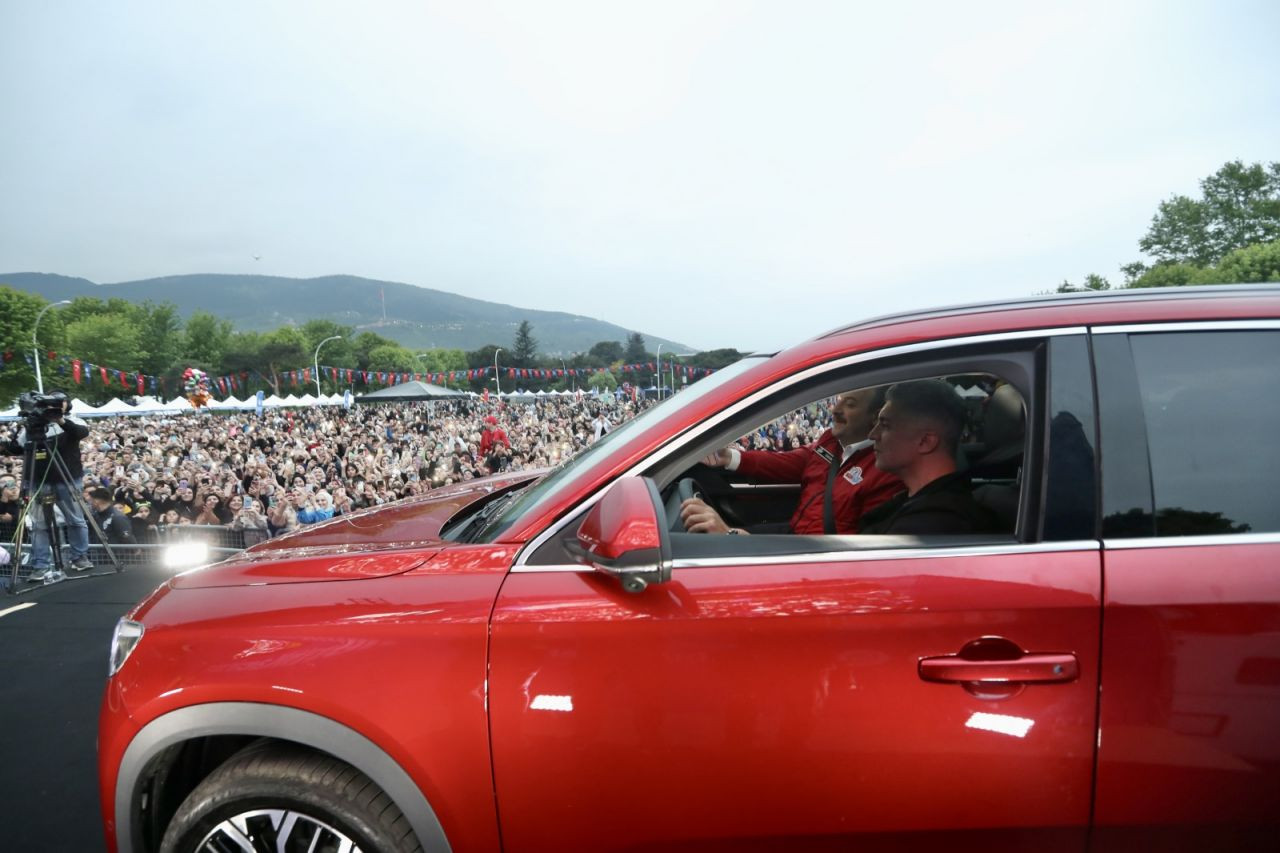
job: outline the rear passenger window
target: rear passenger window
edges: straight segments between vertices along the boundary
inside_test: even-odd
[[[1137,374],[1149,448],[1157,536],[1201,535],[1280,531],[1280,501],[1275,500],[1280,476],[1280,331],[1224,331],[1132,335],[1130,343]]]

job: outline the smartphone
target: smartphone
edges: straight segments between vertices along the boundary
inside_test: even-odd
[[[252,508],[254,503],[254,499],[250,496],[245,496],[243,499],[242,505],[244,509],[248,509]]]
[[[188,480],[182,478],[179,482],[179,488],[184,489],[188,487]]]
[[[277,500],[273,495],[268,498],[268,506],[273,508]]]

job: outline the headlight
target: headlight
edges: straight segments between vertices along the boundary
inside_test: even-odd
[[[142,637],[145,628],[141,623],[122,618],[116,624],[111,644],[109,676],[114,676],[123,665]]]
[[[190,541],[172,544],[165,549],[163,557],[164,564],[167,568],[180,569],[191,568],[208,562],[209,556],[209,548],[206,543]]]

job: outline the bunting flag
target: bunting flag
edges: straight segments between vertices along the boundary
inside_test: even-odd
[[[145,392],[145,378],[143,374],[139,373],[136,377],[136,386],[138,395],[143,395]]]
[[[75,359],[72,363],[73,379],[76,384],[81,384],[82,378],[82,363],[79,359]]]
[[[103,385],[105,386],[110,384],[109,382],[107,368],[104,366],[100,366],[99,369]]]

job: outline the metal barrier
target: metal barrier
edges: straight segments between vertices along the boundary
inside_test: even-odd
[[[65,575],[71,577],[104,575],[133,568],[160,565],[173,544],[197,542],[207,546],[209,562],[219,561],[267,538],[266,530],[234,530],[228,527],[199,525],[170,525],[151,528],[139,544],[111,545],[111,551],[118,565],[114,565],[101,544],[90,544],[88,554],[94,569],[76,572],[70,569],[71,558],[68,546],[62,544],[61,548]],[[21,555],[15,554],[12,536],[7,536],[0,544],[9,556],[8,564],[0,565],[0,591],[5,590],[14,574],[13,561],[17,562],[17,591],[36,589],[41,584],[28,582],[33,570],[27,562],[32,547],[29,539],[24,542]],[[60,526],[58,541],[65,543],[65,528]]]

